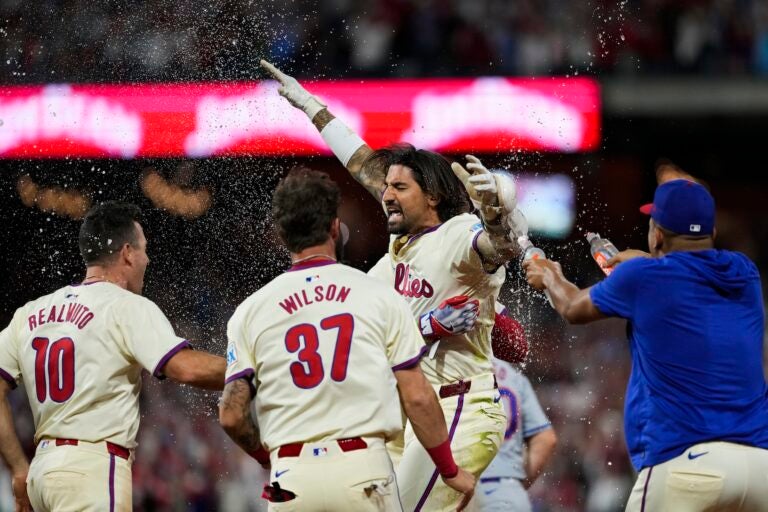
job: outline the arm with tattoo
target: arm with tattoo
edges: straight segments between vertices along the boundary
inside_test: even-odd
[[[241,377],[225,385],[219,408],[219,420],[222,427],[230,438],[245,451],[253,456],[263,463],[257,455],[264,450],[261,444],[258,429],[251,415],[250,406],[252,399],[251,388],[246,380]]]
[[[280,83],[279,94],[288,100],[291,105],[303,111],[312,122],[330,148],[356,181],[363,185],[369,193],[379,201],[384,188],[385,169],[380,168],[381,164],[366,162],[373,151],[361,138],[332,114],[321,100],[307,91],[296,79],[284,73],[269,62],[262,60],[261,65],[276,80]]]

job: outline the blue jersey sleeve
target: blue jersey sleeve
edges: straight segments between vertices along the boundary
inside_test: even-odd
[[[651,260],[645,258],[639,258],[622,263],[617,266],[610,276],[589,289],[591,301],[600,312],[609,316],[615,316],[627,319],[631,319],[633,315],[639,283],[642,278],[643,270]]]

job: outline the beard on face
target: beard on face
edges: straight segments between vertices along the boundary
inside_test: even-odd
[[[388,220],[387,227],[389,234],[398,235],[404,235],[410,233],[410,227],[406,220],[403,218],[400,220],[396,220],[394,221]]]

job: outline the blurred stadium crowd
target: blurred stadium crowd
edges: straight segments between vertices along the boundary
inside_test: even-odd
[[[7,80],[16,83],[82,81],[254,79],[260,77],[258,59],[267,55],[278,62],[287,62],[298,77],[373,76],[445,76],[491,74],[515,75],[593,73],[625,75],[655,73],[768,74],[768,3],[764,0],[596,0],[591,2],[478,0],[470,2],[459,0],[289,0],[282,2],[271,0],[214,0],[173,3],[163,0],[131,0],[120,2],[89,2],[85,0],[6,0],[0,3],[0,15],[4,20],[0,40],[0,60]]]
[[[509,0],[321,0],[169,2],[165,0],[127,0],[119,2],[88,2],[81,0],[0,1],[0,64],[4,84],[89,81],[100,82],[257,79],[259,58],[268,55],[288,63],[298,77],[512,75],[593,73],[603,75],[663,74],[759,75],[768,73],[768,0],[596,0],[592,2]],[[531,491],[536,511],[621,511],[635,477],[627,456],[622,431],[623,394],[630,366],[622,321],[587,327],[566,327],[540,299],[527,292],[514,264],[502,298],[527,329],[533,350],[525,369],[560,437],[558,454]],[[287,258],[257,254],[272,251],[264,226],[246,222],[249,215],[263,214],[267,196],[230,194],[218,183],[210,212],[197,220],[171,219],[166,213],[151,213],[156,232],[150,242],[149,284],[145,294],[164,308],[180,334],[203,342],[206,348],[224,353],[224,325],[239,301],[284,268]],[[216,396],[146,379],[138,450],[134,470],[134,502],[138,511],[259,511],[263,475],[259,466],[228,441],[216,422]],[[51,257],[52,246],[38,248],[41,256],[29,266],[50,266],[27,294],[38,295],[81,277],[72,236],[61,236],[65,255]],[[55,217],[49,222],[42,213],[25,208],[17,195],[15,178],[3,177],[2,191],[13,200],[2,208],[16,216],[12,223],[52,232],[74,233],[78,222]],[[565,271],[586,286],[600,278],[577,232],[567,244],[550,243],[553,258],[572,253]],[[11,394],[18,430],[31,454],[33,426],[22,392]],[[99,177],[109,198],[136,200],[146,212],[153,206],[145,197],[128,195],[125,177]],[[17,276],[3,294],[3,307],[19,307],[19,295],[8,291],[25,289],[30,276]],[[11,509],[10,488],[5,466],[0,465],[0,511]],[[241,191],[255,184],[243,176],[249,165],[225,162],[240,173],[228,186]],[[752,234],[732,233],[731,248],[753,247],[756,243]],[[628,240],[642,244],[644,225],[613,240],[621,247]],[[384,236],[356,243],[384,251]],[[364,255],[354,262],[365,269],[375,262]],[[6,325],[13,310],[7,308],[0,317]],[[50,180],[54,174],[49,166],[39,173]],[[25,249],[21,245],[9,257],[19,258]],[[373,203],[364,201],[364,207],[377,214]],[[259,205],[262,210],[242,206],[246,202]],[[244,209],[236,218],[230,210]]]

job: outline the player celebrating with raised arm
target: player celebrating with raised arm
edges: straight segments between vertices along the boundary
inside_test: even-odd
[[[650,214],[648,241],[650,255],[635,251],[622,253],[613,261],[622,261],[607,279],[588,289],[581,290],[565,278],[558,263],[547,260],[531,260],[525,264],[528,281],[535,289],[547,289],[558,312],[570,323],[585,323],[607,317],[627,318],[632,360],[632,369],[625,400],[625,434],[631,461],[640,474],[628,500],[627,511],[670,511],[693,512],[709,510],[768,511],[768,390],[762,365],[764,326],[764,315],[759,271],[744,254],[714,249],[715,200],[702,185],[686,179],[674,179],[658,186],[652,203],[641,210]]]
[[[188,342],[175,334],[169,321],[155,304],[141,295],[148,259],[139,208],[129,203],[107,202],[94,207],[85,217],[79,233],[80,252],[87,267],[86,276],[80,285],[67,286],[27,304],[17,310],[9,326],[0,333],[0,452],[11,468],[18,509],[27,510],[26,491],[36,512],[67,510],[90,511],[130,511],[132,507],[131,465],[139,426],[139,397],[142,369],[147,369],[157,378],[169,377],[174,380],[207,389],[218,390],[224,386],[225,359],[207,353],[190,350]],[[36,453],[29,468],[14,430],[6,395],[22,379],[34,416]]]
[[[239,306],[228,324],[227,381],[220,407],[220,422],[230,438],[264,464],[271,460],[271,485],[265,488],[264,497],[270,501],[270,510],[334,511],[402,510],[394,471],[384,443],[402,429],[399,395],[416,437],[438,469],[444,483],[462,496],[457,509],[462,509],[474,493],[475,477],[456,466],[451,452],[448,430],[435,393],[418,366],[425,346],[405,301],[387,286],[357,270],[338,263],[335,250],[340,233],[338,187],[324,173],[296,168],[280,183],[273,195],[272,214],[279,236],[289,250],[293,264],[289,270],[256,292]],[[255,401],[255,418],[251,418],[251,400]]]
[[[446,421],[450,426],[451,446],[459,464],[478,477],[495,456],[503,436],[505,416],[498,399],[491,358],[490,334],[494,323],[496,299],[505,274],[502,264],[518,252],[509,223],[515,206],[514,182],[490,173],[472,156],[467,167],[473,175],[454,163],[454,171],[446,159],[435,153],[401,145],[374,151],[356,134],[352,132],[294,79],[284,74],[265,60],[262,65],[281,83],[279,92],[293,105],[306,113],[334,153],[350,172],[384,206],[391,238],[388,263],[381,274],[389,276],[389,284],[406,299],[414,316],[419,319],[424,334],[429,336],[442,325],[441,339],[421,362],[424,373],[437,390]],[[405,451],[396,472],[405,510],[452,510],[462,496],[438,481],[438,472],[408,426],[406,432]],[[465,333],[435,321],[435,310],[456,307],[460,312],[469,302],[451,304],[458,295],[480,303],[475,329]],[[471,198],[478,202],[482,223],[469,212]]]

